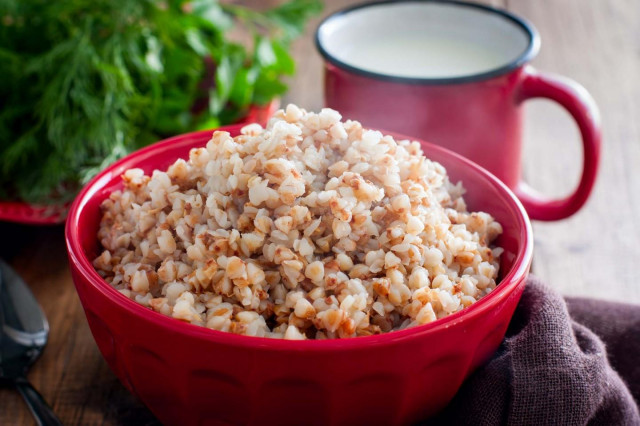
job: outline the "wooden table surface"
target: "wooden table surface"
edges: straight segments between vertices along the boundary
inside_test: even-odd
[[[592,94],[601,110],[604,133],[601,169],[596,189],[584,209],[570,219],[555,223],[534,223],[535,247],[534,272],[564,294],[589,296],[640,303],[640,285],[634,268],[640,264],[640,27],[640,2],[636,0],[493,0],[492,5],[504,7],[531,20],[542,34],[542,50],[533,63],[539,69],[569,76],[584,85]],[[124,389],[103,360],[92,338],[68,270],[62,227],[36,228],[0,222],[0,253],[25,279],[43,307],[51,326],[50,341],[44,353],[28,376],[66,425],[153,424],[157,422],[151,413]],[[560,195],[570,190],[577,181],[581,160],[581,151],[575,126],[563,110],[547,101],[533,101],[527,105],[526,145],[524,159],[526,178],[533,186],[550,195]],[[284,100],[314,110],[322,107],[322,84],[321,61],[313,46],[312,35],[318,20],[314,20],[305,37],[294,44],[299,73],[290,83],[291,90]],[[0,425],[33,424],[33,420],[18,394],[11,388],[0,388]],[[352,2],[333,0],[326,2],[325,15]],[[246,4],[265,5],[257,0]]]

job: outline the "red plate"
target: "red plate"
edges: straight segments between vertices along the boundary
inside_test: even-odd
[[[32,225],[50,225],[61,224],[65,221],[70,202],[63,205],[38,206],[24,202],[10,201],[0,202],[0,221],[4,221],[20,223]],[[238,123],[251,123],[256,122],[265,125],[268,120],[278,108],[281,103],[276,99],[264,106],[252,106],[245,118],[241,119]]]

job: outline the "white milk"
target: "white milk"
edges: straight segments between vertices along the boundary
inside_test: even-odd
[[[530,37],[523,27],[505,17],[486,10],[449,3],[431,2],[403,2],[381,4],[357,9],[331,18],[322,25],[318,32],[318,41],[328,55],[350,66],[364,70],[392,76],[415,78],[445,78],[471,76],[496,70],[518,59],[528,49]]]
[[[343,56],[348,64],[368,71],[395,76],[423,78],[438,78],[470,75],[487,72],[502,66],[509,60],[499,53],[482,45],[467,41],[425,35],[409,35],[400,33],[388,35],[384,38],[377,40],[371,40],[357,44],[352,44],[344,48]]]

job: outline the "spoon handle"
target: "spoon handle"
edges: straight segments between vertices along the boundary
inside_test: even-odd
[[[18,378],[15,382],[16,386],[26,402],[35,419],[38,426],[62,426],[62,424],[51,408],[37,390],[24,378]]]

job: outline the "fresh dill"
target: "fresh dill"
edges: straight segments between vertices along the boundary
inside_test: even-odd
[[[251,104],[265,104],[287,90],[281,78],[294,73],[294,61],[288,52],[290,41],[301,33],[308,19],[319,12],[321,5],[318,0],[293,0],[261,13],[235,4],[223,4],[213,0],[64,0],[0,0],[0,199],[19,199],[34,203],[61,203],[72,199],[79,188],[102,168],[131,151],[163,137],[201,128],[211,128],[234,121],[243,116]],[[247,28],[254,40],[247,45],[232,41],[228,34],[237,24]]]

